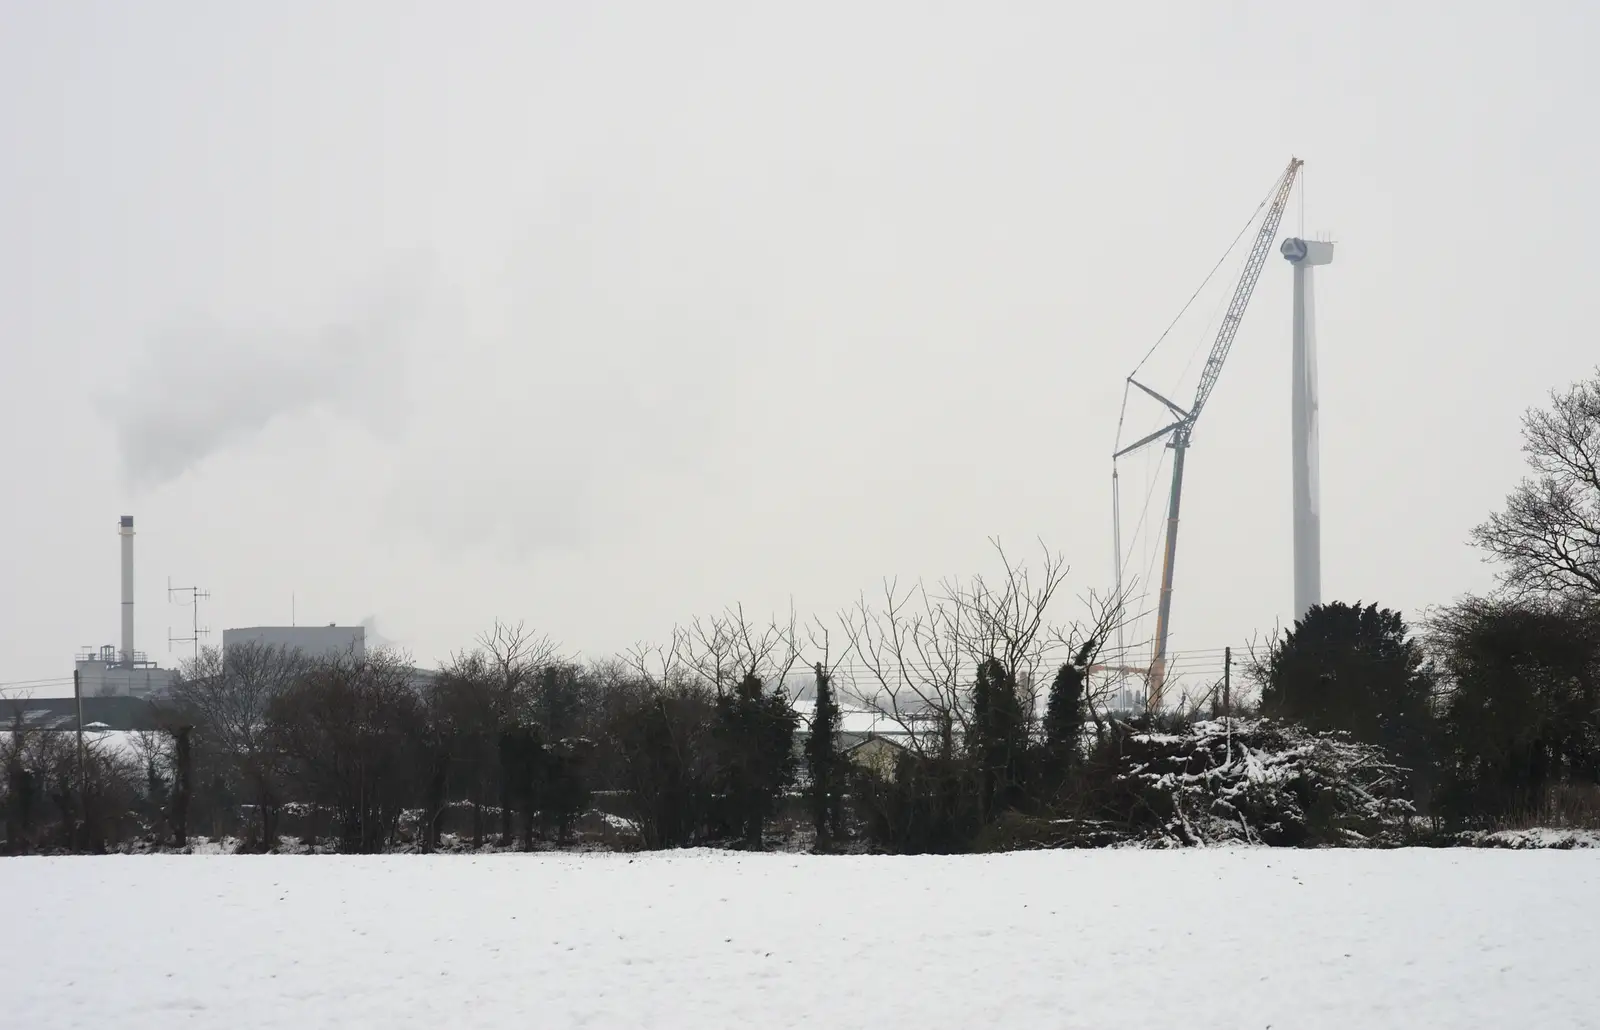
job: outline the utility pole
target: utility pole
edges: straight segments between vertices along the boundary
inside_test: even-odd
[[[1223,704],[1223,709],[1226,729],[1227,749],[1227,761],[1231,764],[1231,724],[1232,720],[1231,705],[1231,646],[1225,646],[1224,653]]]
[[[88,834],[88,804],[89,792],[86,771],[86,758],[81,687],[81,672],[75,668],[73,678],[77,728],[76,732],[79,800],[84,829],[83,836],[85,844]],[[76,839],[80,834],[74,833]]]
[[[86,792],[86,761],[85,757],[84,726],[80,672],[75,669],[73,679],[77,729],[77,755],[80,793]]]

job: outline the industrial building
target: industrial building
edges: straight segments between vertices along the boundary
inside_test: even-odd
[[[224,653],[239,645],[256,644],[298,653],[307,659],[318,660],[337,658],[352,658],[358,661],[365,658],[365,629],[361,626],[340,626],[330,624],[326,626],[264,626],[224,629],[223,644]]]
[[[124,514],[118,523],[121,546],[121,646],[84,647],[76,657],[75,671],[79,689],[83,697],[115,697],[156,698],[166,692],[176,679],[177,670],[160,667],[135,647],[134,560],[134,517]],[[350,657],[360,660],[365,657],[365,629],[361,627],[326,626],[251,627],[224,630],[223,648],[254,642],[299,652],[311,659]]]
[[[121,591],[121,644],[81,648],[75,660],[75,684],[81,700],[81,710],[71,696],[0,698],[0,720],[7,724],[17,720],[39,729],[76,730],[80,710],[86,726],[116,730],[149,729],[158,726],[157,703],[167,696],[178,677],[178,670],[161,667],[135,646],[134,519],[126,514],[119,519]],[[296,652],[310,660],[351,659],[358,662],[367,658],[365,627],[330,624],[325,626],[256,626],[223,630],[223,652],[240,645],[257,644]],[[437,677],[437,671],[407,667],[406,680],[416,689],[423,689]]]
[[[176,671],[159,667],[135,647],[134,565],[134,518],[125,514],[118,520],[121,549],[121,647],[106,644],[98,648],[83,648],[76,657],[75,674],[81,694],[86,697],[126,697],[147,698],[163,694],[175,681]]]
[[[297,654],[302,658],[313,662],[346,660],[358,663],[368,658],[364,627],[330,624],[326,626],[263,626],[226,629],[223,633],[223,651],[225,655],[237,646],[254,644]],[[440,673],[407,664],[405,668],[405,680],[413,689],[422,690],[435,681]]]

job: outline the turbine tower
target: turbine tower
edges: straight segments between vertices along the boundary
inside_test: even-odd
[[[1314,320],[1313,267],[1332,263],[1334,246],[1331,242],[1309,241],[1297,237],[1284,240],[1280,251],[1293,267],[1292,391],[1291,400],[1292,427],[1294,618],[1298,622],[1312,606],[1321,603],[1320,568],[1320,509],[1318,459],[1318,406]]]

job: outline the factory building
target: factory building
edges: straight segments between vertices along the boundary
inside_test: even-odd
[[[263,626],[226,629],[222,632],[224,653],[239,645],[257,644],[299,653],[307,659],[318,660],[337,658],[352,658],[359,661],[365,657],[365,629],[361,626],[339,626],[332,624],[326,626]]]
[[[125,696],[143,698],[158,696],[166,691],[175,680],[176,670],[159,668],[135,647],[134,568],[134,521],[132,516],[124,515],[119,519],[119,535],[121,543],[121,648],[108,644],[98,648],[84,648],[76,657],[75,672],[82,695],[86,697]]]
[[[119,518],[121,596],[120,615],[121,643],[81,648],[75,658],[75,682],[83,700],[85,724],[101,724],[117,730],[154,727],[154,708],[145,702],[158,701],[167,695],[179,676],[176,669],[162,668],[136,647],[134,588],[134,517],[125,515]],[[365,627],[331,625],[323,626],[262,626],[227,629],[223,633],[223,651],[239,645],[256,644],[297,652],[309,660],[352,659],[359,662],[367,657]],[[43,729],[75,729],[78,717],[70,694],[64,698],[0,698],[0,718],[7,723],[17,718]],[[408,667],[406,678],[418,690],[435,680],[438,672]]]

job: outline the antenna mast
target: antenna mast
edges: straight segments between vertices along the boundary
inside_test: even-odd
[[[175,595],[188,593],[188,605],[192,608],[191,635],[187,637],[174,637],[169,626],[169,653],[174,643],[192,643],[194,659],[198,662],[199,644],[203,637],[209,635],[209,629],[200,628],[198,617],[199,602],[210,598],[210,593],[196,586],[182,587],[172,587],[169,576],[168,594],[170,603],[175,603]]]
[[[1193,402],[1187,411],[1130,376],[1127,382],[1166,407],[1175,417],[1174,421],[1113,454],[1114,460],[1163,438],[1174,453],[1154,651],[1148,679],[1148,705],[1151,711],[1160,710],[1165,678],[1177,533],[1185,459],[1196,421],[1214,389],[1278,229],[1302,161],[1293,157],[1274,187],[1266,213],[1249,251],[1245,266],[1204,367]]]

